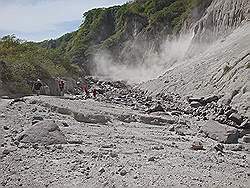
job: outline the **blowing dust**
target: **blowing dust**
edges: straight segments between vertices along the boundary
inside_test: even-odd
[[[160,52],[145,51],[144,57],[141,62],[137,62],[132,65],[128,65],[122,62],[117,62],[111,55],[108,51],[103,51],[96,54],[94,60],[96,64],[96,75],[101,75],[113,80],[124,80],[130,83],[137,83],[144,82],[149,80],[154,79],[161,75],[169,68],[173,66],[184,59],[187,52],[192,41],[193,35],[189,34],[181,37],[177,39],[170,41],[166,41],[161,44],[160,48]]]

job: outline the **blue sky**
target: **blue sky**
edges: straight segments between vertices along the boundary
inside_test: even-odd
[[[79,26],[82,20],[82,14],[86,11],[98,7],[105,7],[122,4],[126,3],[129,0],[0,0],[0,37],[9,34],[15,34],[19,38],[30,41],[41,41],[47,39],[56,38],[66,33],[76,30]]]

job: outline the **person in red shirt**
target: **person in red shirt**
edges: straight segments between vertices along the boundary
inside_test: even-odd
[[[84,83],[82,86],[82,91],[85,92],[86,96],[89,97],[88,85]]]

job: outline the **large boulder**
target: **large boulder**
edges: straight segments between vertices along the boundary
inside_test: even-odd
[[[220,123],[213,120],[210,120],[208,121],[202,125],[201,130],[205,133],[206,133],[208,137],[213,139],[219,142],[228,144],[237,143],[238,143],[239,133],[237,129],[233,127],[228,126]]]
[[[59,127],[54,121],[46,120],[47,121],[42,121],[37,123],[33,126],[20,135],[18,136],[17,140],[23,143],[36,143],[48,145],[55,144],[63,144],[67,143],[67,141],[65,136],[61,131]]]
[[[78,113],[74,113],[74,119],[79,122],[87,123],[98,124],[106,124],[111,121],[111,118],[102,114],[88,114]]]

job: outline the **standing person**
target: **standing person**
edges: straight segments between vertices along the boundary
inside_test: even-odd
[[[60,92],[60,96],[64,96],[64,88],[65,84],[63,80],[61,80],[63,79],[59,80],[59,86]]]
[[[36,92],[35,93],[37,94],[38,97],[40,95],[41,89],[41,88],[43,85],[40,79],[36,79],[38,80],[34,83],[33,88],[32,90]]]
[[[93,90],[93,97],[96,98],[97,92],[95,87]]]
[[[82,90],[85,92],[87,99],[89,96],[88,86],[87,83],[83,83],[82,88]]]

